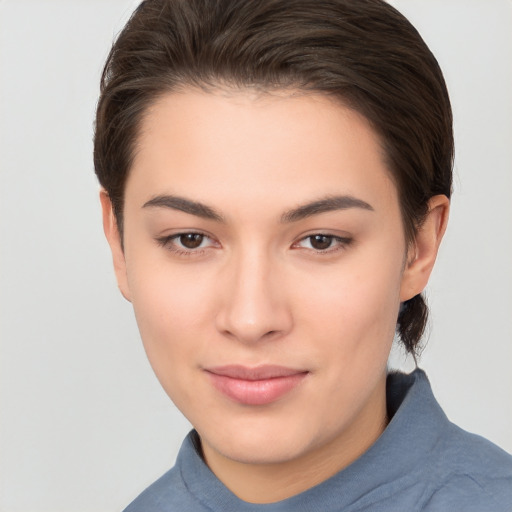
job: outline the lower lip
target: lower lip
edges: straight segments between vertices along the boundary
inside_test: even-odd
[[[287,376],[256,380],[247,380],[220,375],[209,372],[208,373],[215,388],[231,399],[241,404],[248,405],[265,405],[276,401],[291,391],[300,384],[307,374],[307,372],[300,373]]]

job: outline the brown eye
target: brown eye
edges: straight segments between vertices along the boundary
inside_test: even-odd
[[[202,243],[204,239],[204,235],[196,233],[187,233],[179,236],[179,241],[182,246],[188,249],[195,249],[199,247]]]
[[[322,233],[316,233],[305,237],[295,243],[292,247],[298,249],[306,249],[312,251],[317,254],[331,254],[347,248],[352,244],[352,238],[348,237],[342,237],[334,235]]]
[[[323,235],[319,234],[320,235],[313,235],[309,237],[310,241],[311,247],[317,250],[325,250],[331,247],[333,240],[332,236]]]

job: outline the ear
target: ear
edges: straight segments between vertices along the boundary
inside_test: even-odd
[[[125,257],[121,241],[121,237],[119,232],[117,222],[113,210],[112,203],[108,194],[103,188],[100,192],[100,199],[102,210],[103,229],[112,253],[114,268],[119,289],[126,300],[131,301],[127,277]]]
[[[429,211],[423,223],[418,229],[415,239],[410,245],[407,256],[407,261],[402,278],[400,293],[400,301],[403,302],[412,298],[422,292],[427,284],[436,259],[439,247],[447,226],[450,203],[449,199],[443,195],[436,195],[431,198],[429,202]]]

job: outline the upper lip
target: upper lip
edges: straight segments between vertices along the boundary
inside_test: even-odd
[[[263,365],[255,367],[249,367],[241,365],[224,365],[226,366],[209,367],[204,369],[206,372],[235,379],[247,380],[251,381],[285,377],[298,374],[306,373],[307,370],[292,368],[276,365]]]

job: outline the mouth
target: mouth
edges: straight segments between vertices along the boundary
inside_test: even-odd
[[[208,375],[214,387],[223,394],[237,403],[245,405],[266,405],[276,401],[290,392],[300,384],[309,373],[309,371],[273,365],[265,365],[251,368],[239,365],[224,366],[208,368],[204,370]]]

